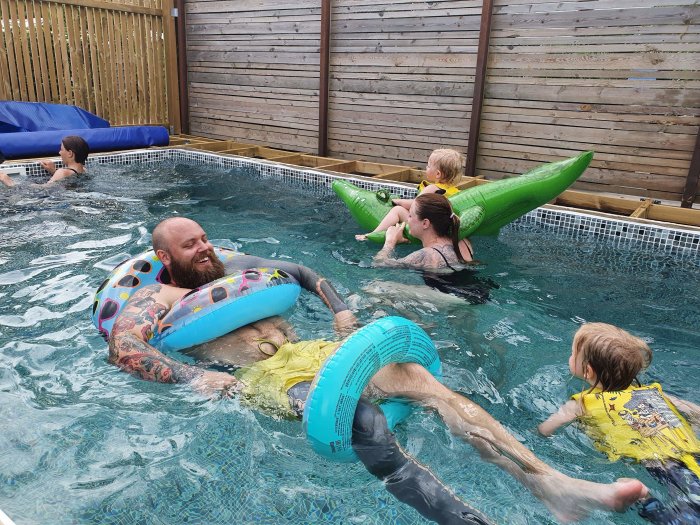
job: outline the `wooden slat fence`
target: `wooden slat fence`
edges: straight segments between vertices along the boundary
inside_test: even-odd
[[[315,153],[318,146],[318,113],[320,1],[303,0],[294,2],[280,0],[200,1],[187,2],[187,59],[188,63],[190,128],[192,134],[273,145],[283,148]]]
[[[481,1],[440,2],[344,0],[334,0],[331,35],[331,75],[329,109],[329,154],[333,156],[353,156],[381,162],[388,161],[424,166],[430,151],[439,146],[466,151],[473,88],[481,9]]]
[[[172,80],[177,74],[174,65],[174,50],[167,49],[172,31],[170,17],[171,0],[72,0],[0,0],[0,99],[6,100],[51,102],[77,105],[106,119],[113,125],[178,124],[171,113],[177,110],[177,92],[173,93]]]
[[[495,0],[476,163],[478,175],[493,179],[524,172],[535,165],[593,148],[597,153],[592,165],[575,187],[680,201],[700,127],[700,7],[695,0],[596,0],[555,2],[542,0]],[[467,151],[482,0],[332,0],[328,145],[328,156],[423,166],[430,150],[441,146]],[[318,125],[319,55],[321,0],[291,3],[283,0],[187,0],[187,25],[191,127],[194,134],[312,152],[317,149]]]
[[[522,171],[537,164],[587,149],[596,150],[594,162],[574,187],[678,200],[686,180],[700,121],[700,9],[695,0],[595,0],[583,2],[558,2],[510,0],[495,0],[477,170],[488,178],[497,178]]]

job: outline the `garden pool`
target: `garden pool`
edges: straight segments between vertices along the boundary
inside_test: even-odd
[[[305,264],[331,280],[363,323],[384,315],[402,315],[419,322],[432,336],[442,357],[445,384],[475,400],[548,463],[572,476],[608,483],[619,477],[638,477],[660,495],[661,490],[639,465],[608,462],[574,426],[549,439],[538,437],[535,426],[582,385],[569,375],[567,362],[573,333],[584,320],[615,323],[646,339],[656,354],[644,380],[660,379],[667,391],[700,403],[700,259],[697,234],[542,209],[503,230],[498,237],[474,239],[477,258],[482,262],[470,285],[491,295],[482,305],[425,296],[420,276],[412,271],[370,268],[377,246],[354,241],[358,229],[344,206],[328,189],[329,174],[284,168],[281,179],[273,164],[178,150],[156,152],[91,158],[88,178],[64,188],[0,190],[0,447],[0,508],[18,524],[149,524],[310,523],[409,524],[425,522],[414,510],[395,501],[361,464],[334,464],[312,453],[299,422],[275,419],[232,400],[205,400],[185,386],[147,383],[122,372],[107,363],[107,347],[90,322],[93,292],[116,262],[149,248],[151,228],[160,220],[176,213],[197,219],[214,242],[260,256]],[[418,410],[396,431],[401,443],[467,501],[499,523],[525,524],[556,523],[543,506],[497,467],[483,463],[471,447],[449,434],[434,414]],[[317,297],[306,292],[287,316],[302,338],[333,338],[330,313]],[[643,523],[632,510],[624,514],[593,513],[588,523]],[[405,286],[401,296],[391,295],[391,281]]]

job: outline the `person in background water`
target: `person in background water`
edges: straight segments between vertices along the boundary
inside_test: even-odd
[[[419,195],[433,193],[449,197],[459,192],[458,188],[452,184],[459,179],[462,168],[463,160],[462,154],[452,149],[435,149],[429,157],[425,172],[427,180],[423,180],[418,186]],[[408,220],[408,213],[415,199],[396,199],[391,202],[395,205],[372,232],[386,231],[389,227]],[[366,240],[366,234],[357,234],[356,239],[360,241]]]
[[[57,168],[54,161],[50,160],[42,160],[41,165],[51,176],[49,180],[43,184],[33,184],[33,186],[42,186],[51,185],[62,180],[82,174],[86,172],[85,163],[89,154],[89,147],[85,140],[79,136],[67,136],[62,139],[59,154],[63,162],[63,168]],[[8,187],[12,187],[16,184],[7,173],[0,172],[0,182]]]
[[[586,424],[585,429],[594,441],[596,448],[607,454],[611,461],[626,457],[642,462],[649,472],[658,482],[667,487],[670,505],[666,505],[655,498],[648,498],[640,503],[639,514],[650,522],[671,525],[700,523],[700,443],[692,427],[680,413],[685,413],[696,427],[700,424],[700,406],[664,393],[658,383],[642,386],[636,376],[651,363],[652,351],[644,341],[613,325],[602,323],[586,323],[574,335],[569,365],[571,373],[589,384],[591,388],[575,396],[539,426],[539,432],[548,437],[560,427],[576,419]]]

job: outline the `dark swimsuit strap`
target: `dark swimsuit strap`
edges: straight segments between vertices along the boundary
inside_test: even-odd
[[[68,167],[64,167],[64,169],[70,170],[74,172],[77,175],[81,174],[76,170],[72,168]]]
[[[438,248],[434,247],[432,248],[436,251],[438,252],[443,259],[448,268],[454,271],[456,271],[456,269],[452,267],[445,256]]]
[[[471,258],[473,259],[474,258],[474,254],[471,246],[469,242],[468,241],[465,245],[469,253],[470,257]]]

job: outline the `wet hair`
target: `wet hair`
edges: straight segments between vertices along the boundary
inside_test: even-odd
[[[435,230],[437,236],[451,238],[453,247],[458,259],[462,263],[466,263],[461,254],[459,247],[459,237],[460,219],[453,211],[450,202],[444,195],[435,193],[424,193],[415,198],[415,212],[417,217],[421,220],[428,219]]]
[[[458,179],[461,173],[464,157],[462,154],[455,150],[451,149],[435,149],[430,156],[435,158],[436,168],[442,173],[442,182],[448,184],[453,182]]]
[[[62,140],[63,147],[74,154],[76,162],[83,165],[86,161],[89,154],[89,147],[86,141],[81,136],[65,136]]]
[[[596,375],[596,384],[592,386],[591,390],[599,385],[605,391],[616,391],[628,388],[635,380],[639,373],[650,365],[652,358],[652,352],[646,342],[622,329],[606,323],[585,323],[576,333],[573,340],[574,356],[577,358],[581,352],[583,367],[590,366]]]

